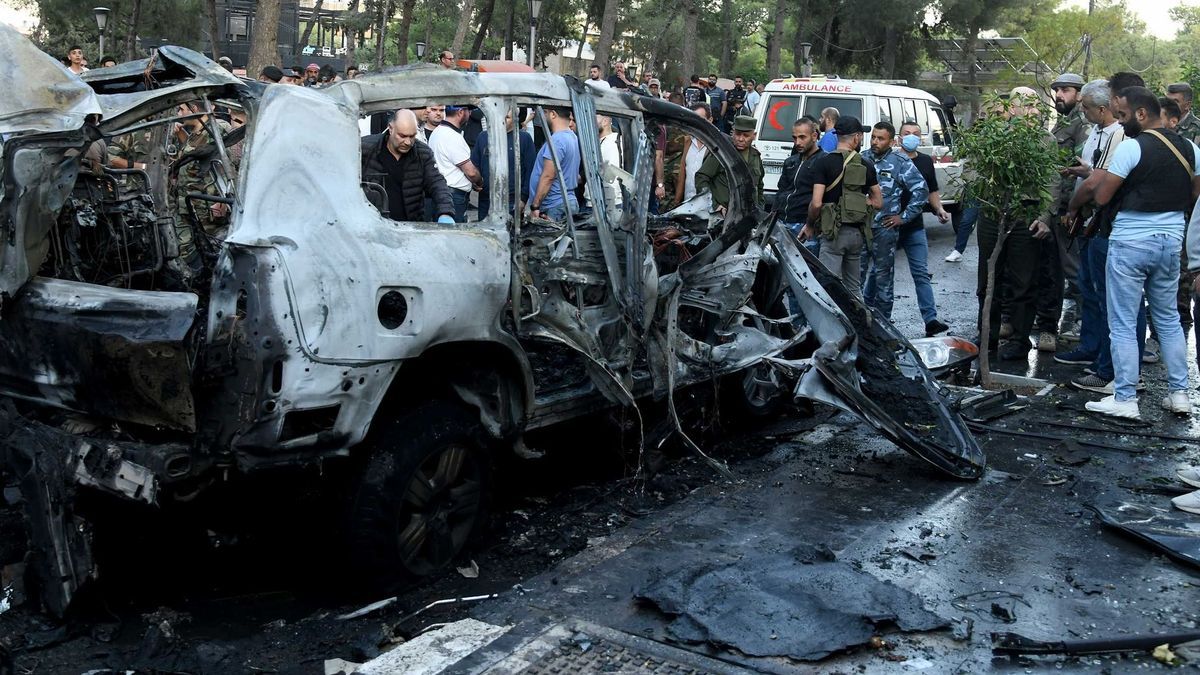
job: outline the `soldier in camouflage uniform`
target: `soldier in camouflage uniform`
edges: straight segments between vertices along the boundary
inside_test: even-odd
[[[112,138],[108,145],[108,163],[110,167],[117,169],[145,169],[145,161],[150,153],[150,131],[128,133]]]
[[[1052,237],[1040,241],[1040,256],[1036,294],[1038,299],[1036,326],[1038,333],[1037,347],[1040,351],[1051,352],[1056,351],[1059,322],[1063,315],[1064,281],[1066,288],[1065,297],[1069,302],[1069,308],[1076,308],[1079,296],[1077,282],[1080,252],[1066,232],[1065,218],[1069,202],[1075,186],[1075,176],[1067,170],[1069,159],[1060,171],[1062,179],[1055,223],[1051,224]],[[1080,91],[1085,83],[1082,77],[1073,73],[1063,73],[1052,84],[1058,118],[1052,131],[1061,153],[1075,160],[1079,158],[1090,128],[1078,103]],[[1076,335],[1077,309],[1068,312],[1068,330]]]
[[[187,198],[187,193],[202,193],[215,196],[225,196],[217,186],[215,161],[220,158],[215,156],[190,162],[181,167],[175,179],[174,189],[176,217],[175,230],[181,258],[195,274],[201,267],[201,261],[194,237],[197,229],[215,238],[223,238],[228,222],[229,210],[227,204]],[[184,157],[211,142],[208,126],[210,122],[215,123],[223,137],[233,128],[226,122],[210,116],[187,118],[175,126],[175,140],[179,145],[178,157]],[[191,103],[179,107],[179,114],[186,115],[201,112],[199,106]],[[229,166],[228,170],[231,184],[235,179],[236,166]]]
[[[1200,120],[1193,114],[1192,105],[1194,95],[1192,87],[1187,82],[1173,83],[1167,87],[1167,97],[1176,102],[1183,116],[1175,130],[1180,136],[1195,143],[1200,142]],[[1179,287],[1177,298],[1181,321],[1185,332],[1191,327],[1193,315],[1192,307],[1193,299],[1192,286],[1197,273],[1187,271],[1196,265],[1189,265],[1187,258],[1187,247],[1184,246]]]

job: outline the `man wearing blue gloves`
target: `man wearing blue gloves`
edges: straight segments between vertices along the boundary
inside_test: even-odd
[[[874,167],[882,194],[883,206],[875,216],[870,242],[864,243],[862,267],[863,298],[868,305],[876,307],[886,318],[890,319],[894,300],[894,261],[901,225],[919,219],[930,192],[920,172],[909,157],[901,151],[893,148],[895,129],[890,122],[879,122],[872,129],[870,151],[863,154],[863,158]],[[902,200],[907,191],[909,198],[906,204]]]
[[[418,126],[416,116],[411,110],[401,109],[396,111],[386,131],[365,137],[361,141],[362,180],[382,185],[387,195],[388,218],[399,221],[419,221],[425,219],[425,199],[430,198],[438,223],[454,224],[454,206],[447,184],[436,166],[432,151],[425,143],[417,140]]]

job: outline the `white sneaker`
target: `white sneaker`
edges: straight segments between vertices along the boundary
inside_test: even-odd
[[[956,249],[952,249],[952,250],[944,259],[945,263],[946,262],[954,263],[959,262],[963,259],[963,254]]]
[[[1200,469],[1194,468],[1189,468],[1177,471],[1177,477],[1183,482],[1193,487],[1200,488]]]
[[[1138,406],[1137,399],[1132,399],[1128,401],[1117,402],[1114,396],[1108,396],[1097,402],[1088,402],[1084,405],[1087,410],[1126,419],[1140,420],[1140,412]]]
[[[1186,415],[1191,413],[1192,406],[1188,395],[1186,391],[1172,391],[1162,399],[1162,404],[1163,408],[1177,414]]]
[[[1172,499],[1172,504],[1177,508],[1184,511],[1195,514],[1200,514],[1200,489],[1193,492],[1178,496]]]

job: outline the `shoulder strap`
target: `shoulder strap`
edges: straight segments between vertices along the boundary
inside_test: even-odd
[[[846,169],[851,161],[858,154],[852,151],[847,153],[846,158],[843,163],[842,171],[832,184],[828,185],[827,192],[839,185],[845,174]]]
[[[1194,167],[1192,163],[1187,161],[1176,147],[1169,141],[1162,134],[1155,130],[1145,130],[1145,132],[1157,138],[1172,152],[1188,173],[1190,177],[1194,172]]]

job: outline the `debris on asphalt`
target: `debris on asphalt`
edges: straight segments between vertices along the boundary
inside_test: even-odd
[[[1075,655],[1158,651],[1160,647],[1165,647],[1169,651],[1172,646],[1186,644],[1200,639],[1200,632],[1192,632],[1172,635],[1137,635],[1074,641],[1039,640],[1030,638],[1014,633],[991,633],[992,655],[999,656],[1064,655]]]
[[[456,567],[457,571],[462,577],[471,579],[478,578],[480,570],[478,564],[473,560],[471,560],[469,565]]]
[[[1158,661],[1172,666],[1181,664],[1181,660],[1170,648],[1169,644],[1163,644],[1154,648],[1152,655]]]
[[[434,608],[460,604],[478,602],[484,600],[494,599],[500,596],[498,593],[489,594],[463,597],[442,599],[430,603],[406,615],[393,625],[399,627],[410,620]]]
[[[397,602],[398,597],[392,595],[392,597],[377,601],[352,612],[340,615],[336,617],[339,620],[349,620],[359,618],[390,606]]]
[[[1124,501],[1108,506],[1089,505],[1104,525],[1153,548],[1179,562],[1200,569],[1200,529],[1195,518],[1182,514],[1167,507]]]
[[[952,638],[957,641],[965,642],[970,640],[973,634],[974,620],[968,617],[963,617],[956,620],[952,623]]]
[[[919,596],[867,574],[814,549],[782,553],[751,554],[736,563],[710,563],[668,571],[656,570],[634,595],[669,617],[668,634],[681,642],[735,649],[750,656],[784,656],[806,661],[819,660],[835,652],[869,643],[883,625],[895,624],[902,631],[925,631],[945,627],[950,622],[925,609]],[[769,633],[762,630],[764,624],[773,627]]]
[[[329,659],[324,662],[324,675],[351,675],[357,672],[361,664],[348,661],[338,658],[333,659]]]

